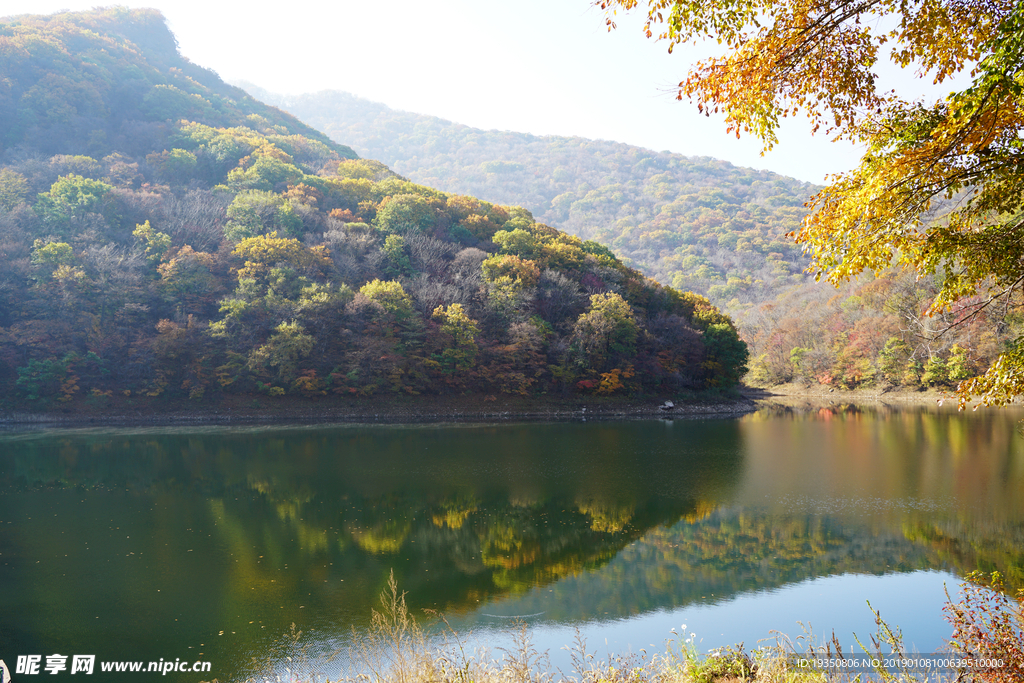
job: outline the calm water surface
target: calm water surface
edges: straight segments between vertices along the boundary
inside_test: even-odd
[[[0,658],[11,664],[19,654],[95,654],[98,661],[207,660],[213,665],[209,675],[167,675],[169,681],[262,679],[285,670],[290,626],[303,631],[299,644],[322,672],[337,673],[352,628],[363,629],[392,570],[413,609],[440,609],[458,630],[471,629],[481,641],[501,644],[515,616],[527,621],[537,647],[550,650],[556,663],[578,627],[597,652],[660,649],[684,622],[702,649],[744,641],[749,648],[776,629],[797,637],[806,623],[820,636],[835,634],[845,643],[875,632],[867,599],[922,653],[938,650],[950,632],[941,615],[945,589],[971,569],[1003,570],[1015,585],[1024,585],[1024,440],[1018,432],[1019,412],[960,413],[932,408],[886,409],[831,408],[819,410],[768,409],[738,419],[536,424],[88,429],[0,433]],[[155,674],[117,674],[116,681],[155,680]]]

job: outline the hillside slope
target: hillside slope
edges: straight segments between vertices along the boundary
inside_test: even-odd
[[[0,155],[5,158],[24,153],[106,155],[116,151],[134,156],[165,140],[179,119],[201,120],[212,126],[262,125],[274,127],[279,134],[298,134],[325,144],[341,157],[356,158],[350,148],[330,142],[328,138],[291,115],[257,101],[242,90],[224,83],[215,73],[188,61],[177,52],[177,44],[158,11],[112,7],[85,13],[65,12],[46,16],[24,15],[0,19],[0,52],[4,57],[0,96]]]
[[[797,228],[806,211],[803,205],[816,190],[815,186],[767,171],[736,167],[729,163],[705,157],[693,158],[605,141],[476,129],[434,117],[399,111],[336,90],[285,98],[244,83],[246,89],[292,113],[368,157],[378,159],[412,180],[450,192],[470,194],[495,202],[525,206],[541,221],[578,236],[604,243],[644,273],[674,287],[704,294],[717,304],[771,300],[784,287],[807,280],[803,252],[784,235]]]
[[[473,192],[488,199],[520,203],[551,224],[583,237],[601,240],[641,270],[663,282],[704,294],[733,316],[752,353],[748,382],[766,386],[795,381],[845,387],[949,387],[984,370],[1023,331],[1019,317],[990,310],[970,313],[970,307],[928,316],[927,307],[940,287],[938,278],[891,271],[868,275],[839,289],[803,273],[808,261],[786,233],[796,228],[806,211],[802,204],[816,188],[791,179],[706,158],[696,159],[604,141],[479,130],[433,117],[398,111],[337,91],[286,98],[252,89],[363,153],[384,160],[409,177],[453,191]]]
[[[380,394],[657,394],[737,383],[748,355],[732,323],[704,298],[662,286],[623,264],[607,248],[538,223],[527,210],[442,192],[401,178],[377,161],[361,160],[286,114],[247,98],[176,54],[173,37],[155,11],[117,9],[0,21],[0,64],[5,64],[5,114],[20,122],[6,133],[0,185],[0,400],[9,410],[83,404],[101,410],[112,403],[152,405],[171,398],[206,403],[230,395],[352,398]],[[65,114],[43,116],[62,93],[72,93]]]

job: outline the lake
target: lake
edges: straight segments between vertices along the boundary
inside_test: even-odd
[[[808,627],[821,639],[834,632],[843,644],[876,632],[867,601],[903,631],[908,646],[922,653],[939,650],[950,633],[941,611],[947,586],[954,596],[961,576],[972,569],[1003,570],[1013,585],[1024,585],[1024,440],[1019,432],[1020,411],[966,413],[935,407],[840,407],[813,409],[767,408],[739,418],[545,423],[179,427],[8,430],[0,436],[0,656],[13,669],[18,655],[69,656],[93,655],[100,661],[210,662],[209,673],[169,673],[166,681],[259,681],[283,672],[299,649],[322,672],[337,675],[353,629],[364,629],[392,570],[414,613],[438,609],[459,632],[473,631],[476,642],[503,643],[517,618],[527,622],[535,644],[560,664],[578,629],[597,653],[663,650],[672,630],[685,625],[701,650],[743,641],[749,649],[776,630],[797,637]],[[158,674],[119,674],[116,681],[151,680]],[[286,636],[293,625],[303,632],[296,646]]]

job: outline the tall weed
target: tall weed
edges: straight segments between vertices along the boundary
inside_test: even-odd
[[[972,667],[963,669],[965,680],[972,680],[976,683],[1019,683],[1024,680],[1024,589],[1019,589],[1014,597],[1006,594],[1002,575],[998,571],[988,575],[978,571],[968,574],[967,581],[961,584],[962,598],[956,603],[947,594],[946,617],[954,628],[950,644],[955,653],[966,659],[1002,661],[1002,665],[997,667]]]
[[[534,647],[526,623],[517,624],[510,647],[498,649],[503,655],[496,660],[483,648],[468,648],[465,639],[440,614],[432,613],[443,625],[440,636],[429,638],[411,613],[392,573],[381,595],[380,609],[373,609],[370,627],[362,633],[353,630],[349,673],[341,680],[347,683],[866,683],[873,680],[882,683],[1024,683],[1024,589],[1012,597],[1003,592],[1002,575],[971,573],[962,587],[962,599],[956,603],[947,594],[946,617],[953,627],[950,658],[1003,661],[1000,667],[965,667],[956,671],[929,672],[906,669],[891,671],[880,665],[871,673],[849,671],[837,666],[816,667],[814,662],[844,660],[843,648],[835,634],[820,646],[809,631],[795,641],[776,632],[775,643],[746,652],[742,644],[701,654],[696,647],[694,634],[677,636],[663,653],[640,653],[597,659],[579,631],[569,652],[573,670],[568,673],[552,668],[549,657]],[[900,630],[887,624],[870,605],[878,629],[869,646],[857,641],[866,656],[882,661],[919,658],[905,650]],[[314,668],[288,655],[288,673],[295,681],[320,681],[323,674],[313,674]],[[293,656],[301,634],[293,626],[286,643]]]

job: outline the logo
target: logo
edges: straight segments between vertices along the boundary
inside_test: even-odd
[[[11,677],[9,670],[6,664],[3,660],[0,660],[0,683],[10,683]]]

